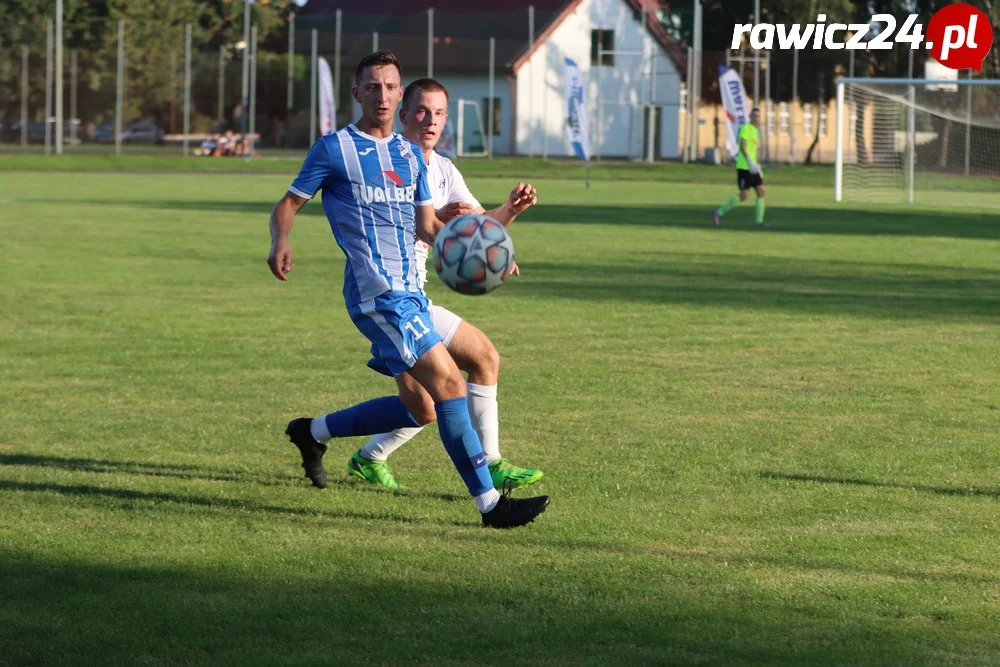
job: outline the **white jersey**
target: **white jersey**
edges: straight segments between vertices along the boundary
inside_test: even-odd
[[[465,202],[477,208],[481,206],[468,188],[460,172],[450,160],[432,151],[431,156],[427,169],[428,184],[432,195],[433,206],[436,211],[449,204],[459,202]],[[415,246],[418,284],[422,290],[427,282],[427,263],[429,251],[429,245],[417,239]]]

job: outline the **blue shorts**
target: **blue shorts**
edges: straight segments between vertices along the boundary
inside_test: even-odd
[[[372,343],[371,352],[373,358],[368,363],[369,367],[385,375],[398,376],[408,371],[416,361],[442,339],[434,328],[429,302],[425,296],[416,292],[390,291],[369,300],[348,307],[348,312],[354,324]]]

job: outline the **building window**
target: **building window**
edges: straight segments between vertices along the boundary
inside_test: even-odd
[[[497,136],[501,135],[502,120],[501,111],[501,99],[497,97],[492,98],[493,104],[493,135]],[[485,131],[489,134],[489,118],[490,98],[483,98],[482,102],[484,113],[483,121]]]
[[[766,125],[768,134],[772,135],[776,133],[774,104],[772,100],[767,100],[765,108],[767,116]]]
[[[592,30],[591,35],[591,65],[614,66],[614,57],[613,53],[614,47],[614,30]],[[599,46],[601,51],[601,62],[598,64]]]
[[[827,109],[825,104],[819,104],[819,110],[818,117],[819,123],[818,134],[823,137],[827,137]]]
[[[779,105],[779,136],[789,136],[789,108],[787,102],[781,102]]]
[[[813,107],[811,103],[805,103],[803,110],[803,133],[808,136],[812,134],[813,128]]]

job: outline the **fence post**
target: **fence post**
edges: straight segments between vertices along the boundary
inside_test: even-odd
[[[252,0],[244,0],[244,24],[242,58],[243,56],[242,69],[241,110],[241,134],[245,140],[247,127],[249,75],[250,25],[251,19],[250,8]]]
[[[53,23],[50,18],[47,23],[45,90],[45,110],[44,127],[45,155],[51,154],[51,126],[52,102],[51,98],[52,88],[52,75]]]
[[[56,0],[55,39],[55,142],[56,154],[62,155],[63,151],[63,73],[63,0]]]
[[[317,99],[316,100],[317,88],[318,48],[318,33],[316,27],[311,30],[311,59],[310,90],[310,146],[316,141],[316,135]]]
[[[29,50],[27,46],[22,46],[22,75],[21,98],[21,146],[27,146],[28,103],[28,87],[29,65]]]
[[[527,64],[529,68],[528,103],[528,111],[527,116],[529,120],[528,127],[528,145],[529,157],[534,157],[535,151],[534,147],[535,133],[533,130],[535,123],[533,99],[533,92],[535,85],[534,65],[533,60],[535,56],[534,51],[534,32],[535,26],[534,5],[529,5],[528,10],[529,38],[529,61]]]
[[[339,99],[341,79],[340,81],[341,60],[342,38],[342,10],[338,9],[336,13],[335,40],[334,73],[333,71],[334,83],[335,109],[340,109]]]
[[[258,33],[258,26],[253,26],[251,32],[251,48],[250,53],[251,71],[250,86],[249,109],[249,134],[247,138],[249,153],[248,158],[252,157],[254,148],[254,135],[256,127],[255,119],[256,109],[257,49]]]
[[[433,76],[433,66],[434,50],[433,46],[434,30],[434,9],[432,7],[427,9],[428,17],[427,53],[428,62],[427,67],[427,77],[432,78]]]
[[[221,127],[225,119],[225,70],[226,62],[225,47],[220,47],[219,54],[218,79],[217,123]]]
[[[123,98],[124,92],[124,21],[119,19],[118,26],[118,49],[116,95],[115,150],[115,154],[121,154],[122,134]]]
[[[488,135],[488,155],[491,160],[493,157],[493,148],[495,113],[494,92],[495,78],[495,38],[491,36],[489,46],[489,82]]]
[[[188,23],[185,27],[185,70],[183,126],[183,153],[186,158],[189,154],[190,114],[191,108],[191,55],[192,25]]]
[[[294,55],[295,45],[295,12],[290,13],[289,28],[288,54],[287,73],[287,98],[286,102],[287,114],[287,121],[291,120],[293,104]]]

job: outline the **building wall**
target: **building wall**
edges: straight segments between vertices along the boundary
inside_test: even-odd
[[[775,101],[772,105],[773,125],[768,124],[767,109],[762,109],[761,128],[761,145],[758,150],[760,159],[775,162],[802,162],[819,129],[819,141],[813,151],[812,162],[834,163],[836,150],[836,100],[831,100],[824,105],[797,103],[787,103],[784,107]],[[706,148],[719,147],[722,160],[727,160],[725,113],[721,106],[703,104],[699,109],[699,159],[704,158]],[[685,120],[687,114],[682,112],[680,116],[681,123],[679,136],[680,146],[686,144],[689,127]],[[866,138],[871,136],[870,118],[865,128]],[[848,159],[853,160],[853,144],[849,144]],[[718,119],[718,139],[716,140],[716,119]],[[821,105],[825,112],[825,117],[821,116]]]
[[[661,106],[659,155],[668,159],[679,155],[678,126],[680,78],[673,62],[640,24],[639,18],[623,0],[583,0],[521,67],[517,76],[516,152],[525,155],[571,156],[572,152],[565,134],[566,102],[564,84],[564,58],[571,58],[577,63],[587,84],[586,97],[591,154],[596,157],[640,157],[645,139],[643,105],[651,102]],[[647,55],[615,55],[613,66],[591,66],[591,30],[614,30],[614,51],[641,51]]]
[[[458,100],[463,99],[478,102],[484,136],[480,138],[473,121],[474,115],[470,112],[466,112],[464,132],[466,133],[465,145],[482,140],[485,147],[485,135],[488,131],[488,108],[484,102],[489,94],[489,77],[454,77],[443,74],[438,79],[449,89],[449,117],[454,133],[458,128]],[[499,99],[499,117],[494,120],[496,133],[493,137],[493,151],[495,155],[507,155],[511,153],[512,143],[512,117],[514,110],[512,104],[512,85],[506,77],[496,77],[494,83],[494,97]]]

